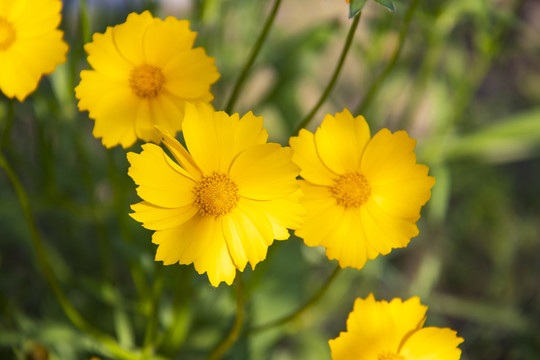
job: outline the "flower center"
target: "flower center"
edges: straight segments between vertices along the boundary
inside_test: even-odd
[[[165,81],[163,74],[160,68],[147,64],[143,64],[136,67],[131,71],[129,82],[132,89],[136,95],[142,98],[153,98],[159,93]]]
[[[237,185],[233,182],[224,174],[215,173],[211,176],[203,177],[197,184],[194,189],[195,204],[198,206],[200,215],[212,215],[217,217],[229,213],[236,205],[239,198]]]
[[[378,356],[378,360],[408,360],[403,356],[398,354],[387,352],[383,353],[380,353]]]
[[[336,200],[338,204],[346,208],[357,208],[366,202],[371,194],[371,189],[364,175],[357,173],[347,173],[349,174],[342,175],[334,182],[334,186],[330,188],[331,192]]]
[[[15,42],[16,38],[16,32],[13,24],[4,18],[0,16],[0,51],[5,51]]]

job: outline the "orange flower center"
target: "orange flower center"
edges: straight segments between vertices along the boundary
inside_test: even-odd
[[[194,189],[194,202],[198,207],[200,215],[212,215],[218,217],[229,213],[236,205],[239,198],[237,185],[224,174],[215,173],[211,176],[203,177],[197,184]]]
[[[0,16],[0,51],[5,51],[15,42],[16,38],[16,32],[13,24],[4,18]]]
[[[369,184],[364,175],[357,173],[350,173],[339,176],[339,178],[334,181],[334,186],[331,187],[330,190],[338,204],[346,208],[357,208],[366,202],[369,198],[371,194],[371,189]]]
[[[165,78],[160,68],[147,64],[143,64],[136,67],[131,71],[129,82],[132,89],[136,95],[142,98],[152,98],[158,95],[159,92],[162,88],[165,81]]]
[[[378,355],[378,360],[407,360],[404,356],[397,354],[386,352]]]

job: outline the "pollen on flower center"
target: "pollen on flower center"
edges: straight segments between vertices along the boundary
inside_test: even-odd
[[[346,208],[357,208],[366,202],[371,194],[371,189],[369,184],[364,175],[357,173],[349,173],[340,176],[334,183],[330,190],[338,204]]]
[[[380,353],[378,356],[378,360],[405,360],[407,359],[403,356],[398,354],[386,352],[384,353]]]
[[[143,64],[136,67],[131,71],[129,82],[132,89],[137,96],[144,98],[152,98],[158,95],[165,81],[165,78],[160,68],[147,64]]]
[[[200,215],[212,215],[217,217],[229,213],[236,205],[239,198],[237,185],[224,174],[214,173],[213,175],[204,177],[198,182],[194,189],[194,202],[198,207]]]
[[[0,51],[5,51],[15,42],[16,38],[16,32],[13,24],[4,18],[0,16]]]

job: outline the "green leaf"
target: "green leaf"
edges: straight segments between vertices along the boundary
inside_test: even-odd
[[[375,0],[375,1],[383,6],[389,10],[393,12],[395,11],[395,8],[392,0]]]
[[[355,16],[361,11],[365,4],[367,0],[351,0],[350,3],[350,10],[349,17],[352,18]]]

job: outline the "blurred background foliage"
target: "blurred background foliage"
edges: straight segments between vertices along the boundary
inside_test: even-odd
[[[244,272],[247,309],[245,331],[225,359],[330,359],[327,341],[346,329],[345,321],[355,299],[373,292],[378,299],[419,297],[428,307],[428,325],[453,328],[464,338],[462,359],[540,359],[540,218],[540,2],[533,0],[396,0],[394,14],[372,0],[366,3],[353,45],[336,87],[308,128],[314,130],[325,114],[348,108],[355,114],[363,113],[375,134],[380,128],[405,129],[418,140],[418,160],[429,165],[438,182],[419,222],[420,234],[408,247],[368,262],[363,270],[344,269],[318,303],[288,324],[258,332],[249,329],[294,311],[320,288],[335,267],[320,248],[308,248],[297,238],[274,243],[265,262]],[[93,122],[77,110],[73,92],[80,70],[87,67],[83,46],[92,33],[123,22],[129,12],[149,9],[156,15],[190,19],[192,29],[198,32],[197,44],[214,56],[223,78],[213,87],[216,109],[222,109],[268,13],[272,1],[228,0],[172,0],[152,1],[64,0],[62,28],[70,45],[69,61],[41,81],[38,91],[23,103],[15,103],[15,123],[3,150],[24,185],[53,270],[73,306],[96,328],[111,335],[121,347],[137,353],[142,347],[142,358],[203,359],[228,331],[235,316],[234,288],[223,285],[215,289],[190,266],[162,266],[152,260],[156,249],[150,240],[151,234],[128,216],[129,205],[138,201],[133,183],[127,175],[126,152],[118,147],[108,151],[91,134]],[[275,23],[241,93],[235,112],[263,115],[272,140],[286,144],[291,133],[318,100],[336,64],[350,23],[345,0],[283,0]],[[113,358],[104,345],[68,321],[40,270],[21,208],[6,175],[0,172],[0,359],[22,359],[68,359]],[[0,103],[0,130],[4,132],[9,103],[4,97]],[[138,143],[131,151],[141,151]]]

